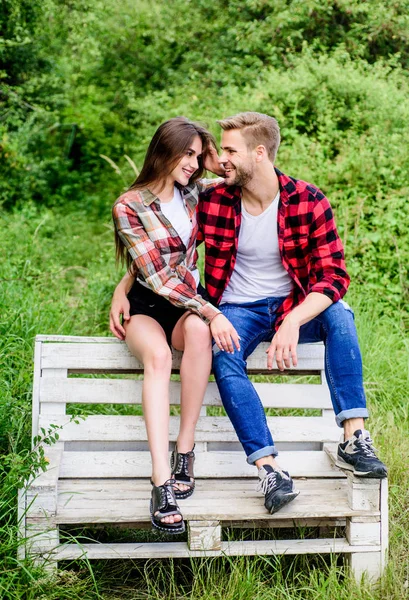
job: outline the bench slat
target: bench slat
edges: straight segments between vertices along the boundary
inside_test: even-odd
[[[40,397],[41,403],[76,403],[97,404],[101,403],[120,404],[140,404],[142,399],[142,381],[127,379],[46,379],[42,378],[40,384]],[[331,409],[332,405],[327,387],[320,384],[277,384],[267,383],[253,383],[265,407],[284,408],[319,409]],[[204,402],[205,406],[222,406],[216,383],[210,382],[207,387]],[[170,404],[175,405],[180,404],[180,383],[176,381],[170,381]]]
[[[90,451],[85,454],[81,452],[65,452],[63,456],[60,471],[60,478],[102,478],[109,477],[120,478],[151,477],[151,466],[149,453],[136,451],[132,452],[94,452]],[[207,478],[215,478],[255,477],[255,468],[247,464],[243,451],[235,452],[222,451],[224,452],[203,452],[196,455],[195,471],[198,477]],[[345,477],[343,473],[334,466],[323,451],[282,451],[279,456],[279,461],[283,468],[289,471],[293,477]]]
[[[127,479],[123,478],[105,479],[74,479],[60,479],[58,486],[58,491],[61,496],[70,492],[77,494],[95,494],[100,495],[107,499],[117,499],[118,495],[124,498],[149,497],[152,487],[149,478]],[[212,497],[216,494],[222,497],[253,497],[262,498],[261,494],[255,490],[258,481],[255,468],[252,468],[252,477],[246,478],[223,479],[213,478],[205,479],[197,478],[197,487],[192,498]],[[321,494],[334,491],[338,493],[340,489],[344,489],[346,484],[346,477],[338,478],[332,477],[326,479],[312,478],[308,480],[296,480],[296,487],[305,490],[312,494]]]
[[[89,416],[77,423],[70,421],[70,415],[47,415],[40,415],[39,422],[40,427],[47,429],[53,424],[63,427],[58,431],[61,441],[147,441],[145,424],[142,416],[96,415]],[[339,440],[340,431],[333,420],[322,417],[300,417],[281,416],[277,417],[267,417],[268,425],[276,442],[334,442]],[[201,416],[197,424],[195,438],[197,442],[237,442],[237,435],[228,417]],[[180,420],[178,416],[170,416],[169,437],[170,441],[176,441],[178,435]]]
[[[220,550],[193,551],[189,549],[187,543],[181,542],[132,544],[128,543],[118,544],[84,544],[78,545],[70,544],[59,547],[54,554],[54,560],[72,560],[77,558],[100,559],[110,559],[167,558],[171,556],[175,558],[192,557],[198,557],[256,555],[280,555],[341,553],[362,552],[376,552],[379,548],[372,546],[352,546],[343,538],[327,538],[329,539],[301,540],[238,541],[234,542],[222,542]]]
[[[192,497],[183,502],[183,515],[186,520],[211,520],[232,521],[244,519],[249,520],[276,520],[306,518],[337,518],[368,513],[364,511],[353,511],[348,504],[346,480],[329,479],[314,481],[299,480],[295,483],[300,494],[295,501],[273,515],[269,515],[265,509],[263,495],[256,491],[256,479],[242,482],[234,482],[229,491],[225,486],[222,494],[217,488],[218,481],[198,481],[197,489]],[[139,482],[134,480],[133,485],[124,490],[120,484],[116,487],[98,486],[98,482],[85,482],[84,489],[79,486],[73,486],[71,480],[62,481],[59,489],[57,519],[59,523],[82,522],[146,522],[150,520],[149,511],[150,487],[143,480],[141,489]],[[36,507],[35,500],[30,509],[30,518],[35,517]]]
[[[72,371],[78,370],[131,371],[141,372],[142,365],[130,352],[125,343],[115,343],[86,344],[82,343],[42,343],[42,350],[41,365],[42,369],[65,368]],[[307,371],[319,372],[323,369],[324,348],[321,344],[313,345],[307,344],[298,346],[297,350],[298,358],[298,368],[291,367],[288,371],[302,372]],[[268,343],[262,343],[248,359],[248,372],[266,372],[266,356],[265,352],[268,347]],[[178,369],[180,365],[181,352],[174,352],[173,368]]]

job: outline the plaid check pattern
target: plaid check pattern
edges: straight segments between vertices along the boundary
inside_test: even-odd
[[[197,294],[195,281],[190,271],[195,266],[197,254],[195,250],[198,229],[196,208],[198,203],[199,192],[215,185],[219,180],[199,180],[196,184],[180,189],[192,226],[192,230],[188,246],[184,245],[177,232],[160,210],[160,200],[148,190],[129,190],[117,199],[113,207],[113,216],[114,224],[121,239],[130,253],[138,279],[143,280],[156,293],[166,298],[174,305],[192,311],[208,324],[221,311]]]
[[[287,176],[276,169],[280,190],[280,198],[277,221],[279,248],[283,265],[294,282],[293,290],[278,309],[276,325],[277,329],[293,308],[303,301],[307,294],[314,292],[326,294],[334,303],[346,294],[350,279],[346,271],[343,247],[337,232],[331,207],[325,195],[316,187],[303,181]],[[200,195],[198,210],[198,221],[199,225],[198,240],[205,242],[205,279],[207,292],[214,303],[218,304],[229,281],[235,265],[241,220],[241,188],[221,183],[204,191]]]

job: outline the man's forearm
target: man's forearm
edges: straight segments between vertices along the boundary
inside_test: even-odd
[[[327,296],[323,294],[315,292],[311,292],[300,305],[296,306],[288,315],[286,319],[300,326],[307,323],[316,317],[329,307],[332,303],[332,300]]]

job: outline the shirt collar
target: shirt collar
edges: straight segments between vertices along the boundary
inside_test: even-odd
[[[295,180],[281,172],[278,168],[274,167],[278,178],[280,193],[280,199],[283,204],[287,204],[291,196],[297,192]]]
[[[158,200],[157,196],[154,194],[148,189],[141,189],[140,192],[142,199],[143,203],[145,206],[149,206],[156,200]]]
[[[297,192],[296,184],[296,180],[293,179],[281,172],[278,168],[274,167],[277,175],[278,179],[280,194],[280,199],[282,203],[287,204],[289,200],[289,198]],[[238,186],[228,186],[221,188],[220,193],[222,193],[224,197],[229,197],[232,201],[232,205],[238,204],[241,199],[242,195],[242,188]]]
[[[142,198],[143,204],[146,206],[150,206],[156,199],[160,202],[159,198],[148,189],[147,188],[140,191]],[[179,188],[182,195],[184,197],[188,194],[195,188],[195,184],[191,184],[193,185],[187,185],[189,186]]]

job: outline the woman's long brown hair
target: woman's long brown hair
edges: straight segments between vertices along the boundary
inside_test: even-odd
[[[161,124],[155,133],[149,145],[140,173],[128,190],[138,190],[145,189],[155,184],[165,183],[165,179],[173,170],[190,147],[195,136],[199,136],[202,142],[202,159],[199,163],[199,168],[191,177],[189,183],[193,183],[202,176],[204,171],[203,162],[207,155],[211,146],[216,147],[215,138],[203,126],[182,116],[173,118]],[[126,259],[127,269],[131,269],[132,259],[115,228],[116,261],[123,264]]]

